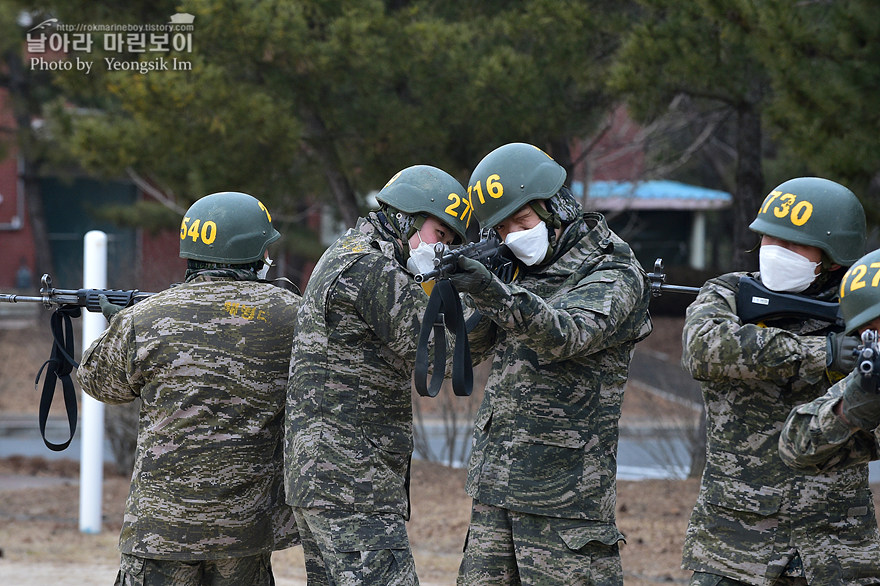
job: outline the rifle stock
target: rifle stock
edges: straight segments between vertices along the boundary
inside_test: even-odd
[[[815,319],[833,324],[839,328],[843,327],[844,322],[840,312],[838,303],[818,300],[805,296],[792,293],[783,293],[772,291],[752,277],[744,276],[740,278],[736,300],[738,317],[745,323],[758,323],[767,319],[791,317]],[[657,258],[654,265],[654,272],[648,274],[651,285],[652,296],[657,297],[666,291],[698,295],[701,288],[666,284],[662,259]]]
[[[756,279],[744,275],[740,280],[737,298],[737,311],[740,318],[746,323],[755,323],[770,318],[797,317],[805,317],[843,326],[843,322],[838,303],[818,300],[796,294],[775,292],[768,289]]]

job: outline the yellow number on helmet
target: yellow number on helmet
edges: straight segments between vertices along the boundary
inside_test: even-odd
[[[493,174],[488,176],[486,182],[486,188],[488,193],[492,198],[497,199],[503,196],[503,186],[500,180],[500,176],[497,174]]]
[[[258,201],[259,206],[265,213],[270,224],[272,220],[267,208],[266,208],[262,202]]]

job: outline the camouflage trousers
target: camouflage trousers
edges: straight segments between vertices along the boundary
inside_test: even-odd
[[[300,534],[309,586],[418,586],[414,560],[410,548],[403,516],[389,513],[358,513],[311,508],[294,508],[294,515]]]
[[[622,586],[623,582],[618,543],[623,537],[613,524],[583,520],[563,519],[520,513],[474,501],[470,522],[457,582],[459,586],[482,585],[541,585]]]
[[[749,583],[713,574],[702,572],[695,572],[689,581],[689,586],[749,586]],[[774,586],[809,586],[806,578],[800,577],[782,576],[773,583]]]
[[[239,586],[244,584],[256,586],[274,586],[274,579],[271,567],[271,552],[239,558],[226,558],[214,560],[194,560],[190,561],[149,559],[122,553],[120,569],[114,586]]]

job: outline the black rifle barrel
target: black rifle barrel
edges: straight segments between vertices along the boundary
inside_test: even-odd
[[[699,293],[700,289],[699,287],[677,285],[673,285],[665,283],[666,276],[663,270],[663,263],[662,258],[656,258],[654,265],[654,271],[647,274],[650,282],[651,293],[654,297],[658,297],[663,293],[668,292],[692,294],[695,295]]]
[[[46,301],[44,297],[39,297],[19,295],[14,295],[4,294],[0,296],[0,302],[9,303],[31,302],[42,303]]]

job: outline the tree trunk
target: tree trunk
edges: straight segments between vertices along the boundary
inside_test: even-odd
[[[757,244],[757,235],[748,228],[756,216],[759,207],[765,195],[764,181],[762,167],[762,133],[760,112],[753,104],[739,107],[737,114],[737,129],[736,150],[737,154],[735,190],[733,200],[734,221],[733,256],[735,269],[752,271],[758,268],[757,255],[750,255],[746,253]]]
[[[574,164],[572,160],[570,147],[567,138],[561,138],[550,141],[550,146],[551,154],[554,160],[565,169],[567,176],[566,184],[570,186],[573,176],[573,170]]]
[[[325,124],[318,114],[304,107],[303,115],[309,134],[308,142],[312,153],[318,160],[322,167],[337,208],[347,226],[354,226],[360,214],[357,198],[342,168],[342,164]]]

